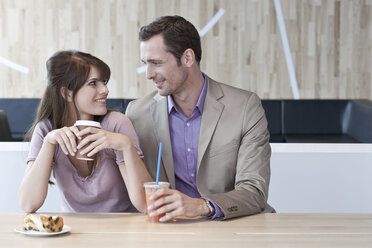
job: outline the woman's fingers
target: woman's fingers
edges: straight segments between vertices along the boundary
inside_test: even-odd
[[[75,153],[77,150],[76,138],[75,134],[78,130],[72,127],[62,127],[64,128],[57,129],[50,132],[46,137],[46,141],[52,144],[56,144],[58,143],[63,152],[67,155],[70,154],[75,157]]]
[[[127,147],[133,146],[132,142],[127,136],[117,133],[110,132],[105,130],[96,128],[89,127],[76,134],[80,136],[86,136],[81,139],[77,147],[79,150],[80,154],[88,154],[88,156],[92,156],[104,149],[110,148],[111,149],[123,151]]]
[[[68,155],[68,151],[67,147],[66,147],[64,142],[62,138],[58,135],[55,135],[55,139],[64,153],[67,155]]]
[[[93,145],[94,149],[90,151],[87,155],[89,157],[90,157],[96,154],[100,151],[106,148],[105,144],[101,144],[97,146],[95,145]]]
[[[92,134],[85,137],[81,139],[77,147],[77,149],[80,149],[84,147],[84,149],[79,152],[81,152],[87,148],[88,148],[88,145],[91,146],[93,142],[94,142],[100,139],[102,135],[99,133],[95,134]]]
[[[74,128],[76,128],[78,132],[76,134],[77,137],[81,137],[81,138],[86,135],[91,134],[95,134],[103,130],[98,128],[93,127],[89,127],[85,128],[80,131],[77,127]]]
[[[63,142],[69,153],[73,156],[75,155],[76,147],[75,135],[72,132],[69,128],[65,127],[59,132],[60,137],[62,138]],[[61,143],[60,144],[61,146]]]
[[[79,138],[79,139],[82,137],[78,136],[78,135],[80,131],[76,126],[72,126],[69,128],[75,135],[75,136]]]

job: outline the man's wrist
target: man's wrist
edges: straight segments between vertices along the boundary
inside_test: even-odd
[[[214,215],[215,214],[215,210],[214,206],[209,200],[205,199],[202,199],[205,201],[206,205],[209,210],[208,214],[204,215],[205,216],[209,217]]]

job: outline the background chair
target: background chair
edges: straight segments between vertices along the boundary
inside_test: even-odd
[[[11,132],[10,130],[8,121],[6,113],[4,110],[0,110],[0,141],[12,141]]]

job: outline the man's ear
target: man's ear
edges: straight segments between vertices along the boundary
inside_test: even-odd
[[[73,102],[73,93],[70,89],[69,91],[66,87],[61,87],[60,92],[61,96],[68,102]]]
[[[190,48],[189,48],[185,50],[181,58],[182,65],[186,66],[187,67],[191,67],[195,62],[195,55],[194,51]]]

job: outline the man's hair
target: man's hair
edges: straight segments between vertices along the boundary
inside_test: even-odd
[[[139,41],[146,41],[150,39],[154,36],[159,34],[163,36],[165,46],[167,51],[174,55],[180,65],[180,60],[185,50],[190,48],[194,51],[196,60],[200,65],[200,62],[202,53],[199,32],[196,29],[193,24],[183,18],[183,17],[175,15],[176,16],[163,16],[156,19],[148,25],[141,27],[139,34]]]

